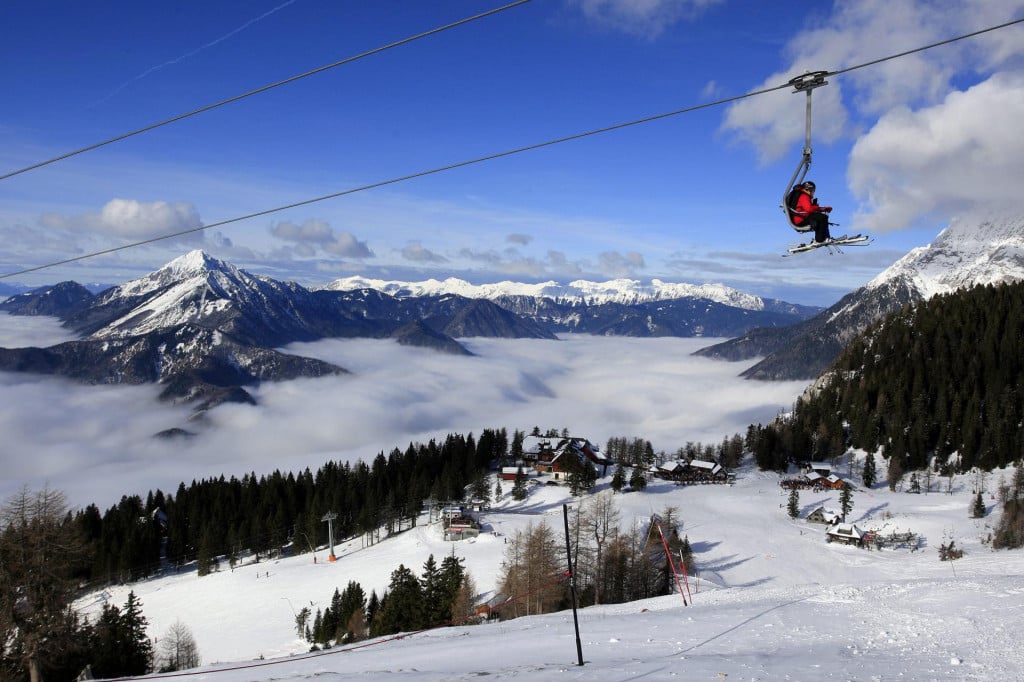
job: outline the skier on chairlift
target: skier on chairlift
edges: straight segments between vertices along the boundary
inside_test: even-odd
[[[813,181],[808,181],[795,185],[792,190],[789,213],[792,224],[801,232],[813,229],[815,235],[812,244],[824,244],[831,240],[828,214],[832,211],[832,206],[819,206],[818,201],[814,196],[816,186]]]

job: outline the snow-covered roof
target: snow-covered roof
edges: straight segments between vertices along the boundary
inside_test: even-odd
[[[810,512],[808,516],[817,515],[821,516],[822,519],[830,523],[835,519],[840,518],[841,515],[836,511],[820,506]]]
[[[688,463],[690,467],[704,469],[713,472],[713,473],[721,470],[721,466],[717,463],[694,459]]]
[[[864,532],[854,524],[845,524],[841,523],[830,528],[825,532],[830,535],[846,538],[851,538],[859,540],[863,538]]]

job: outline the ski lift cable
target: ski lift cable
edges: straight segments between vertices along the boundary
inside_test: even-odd
[[[432,29],[393,42],[310,70],[219,101],[110,138],[13,171],[0,175],[1,181],[126,139],[241,100],[299,80],[412,42],[524,4],[531,0],[515,0],[514,2]]]
[[[797,87],[793,81],[800,81],[802,77],[798,77],[779,85],[765,88],[738,95],[574,134],[392,178],[344,190],[195,227],[84,254],[6,273],[0,274],[0,280],[72,263],[247,220],[279,212],[440,173],[547,147],[636,126],[738,101],[791,87]],[[984,29],[835,71],[819,72],[826,76],[834,76],[975,36],[1024,22],[1024,19],[1018,19]]]
[[[972,32],[902,52],[841,69],[824,73],[826,77],[844,74],[856,70],[876,65],[885,62],[956,42],[974,37],[997,30],[1009,27],[1013,25],[1024,23],[1024,18],[1019,18]]]
[[[806,108],[805,141],[801,158],[784,192],[781,205],[791,227],[795,227],[793,223],[793,213],[788,201],[789,193],[795,185],[803,182],[812,162],[811,132],[812,116],[812,89],[828,84],[826,78],[847,73],[949,44],[1024,22],[1024,19],[1015,19],[1004,23],[923,46],[834,71],[824,71],[810,72],[792,79],[788,83],[794,87],[794,93],[806,92]],[[797,228],[798,232],[805,231]]]
[[[411,180],[563,143],[618,130],[736,101],[789,87],[789,83],[671,111],[520,147],[380,181],[231,218],[117,246],[0,275],[0,279],[8,278],[133,248],[275,213]]]

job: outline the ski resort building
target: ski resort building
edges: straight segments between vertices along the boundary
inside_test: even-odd
[[[845,544],[860,546],[864,546],[865,533],[854,524],[839,523],[829,528],[826,532],[826,542],[839,542]]]
[[[841,515],[835,511],[827,509],[823,506],[819,506],[808,514],[806,518],[807,522],[818,523],[828,525],[835,525],[839,523],[841,519]]]

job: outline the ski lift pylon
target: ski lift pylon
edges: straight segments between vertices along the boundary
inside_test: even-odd
[[[793,223],[793,217],[789,202],[789,194],[796,185],[803,182],[812,162],[811,132],[812,124],[812,93],[814,89],[828,84],[826,71],[814,71],[792,78],[788,83],[794,87],[793,93],[806,92],[806,111],[805,142],[800,160],[783,194],[782,205],[783,210],[786,215],[789,226],[799,232],[807,232],[809,228],[802,229]]]

